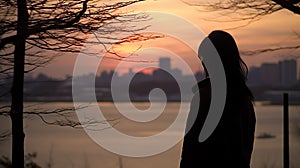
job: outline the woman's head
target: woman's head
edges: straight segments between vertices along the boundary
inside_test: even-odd
[[[203,43],[208,41],[208,39],[213,44],[219,55],[223,64],[227,80],[229,82],[233,80],[237,82],[245,82],[247,77],[248,69],[246,65],[241,58],[239,54],[238,48],[234,39],[229,33],[220,30],[216,30],[216,31],[211,32],[208,36],[203,42]],[[202,52],[200,48],[200,56],[203,51]],[[205,48],[201,49],[205,51]],[[208,73],[207,70],[206,73]]]
[[[199,51],[200,57],[202,54],[205,56],[207,48],[204,46],[208,46],[207,43],[212,43],[214,47],[217,51],[221,59],[225,72],[226,77],[227,85],[244,85],[246,81],[248,70],[247,66],[241,58],[238,49],[237,45],[233,37],[228,33],[220,30],[217,30],[210,33],[207,38],[205,38],[200,46]],[[205,73],[208,74],[204,64]]]

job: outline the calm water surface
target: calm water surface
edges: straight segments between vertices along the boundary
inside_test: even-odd
[[[44,167],[49,161],[55,167],[59,168],[63,167],[78,168],[116,168],[120,167],[127,168],[154,168],[177,168],[179,164],[182,141],[169,150],[160,154],[151,157],[137,158],[123,157],[112,153],[104,149],[97,144],[87,135],[83,129],[76,129],[68,127],[53,126],[45,124],[36,116],[26,117],[24,125],[26,135],[25,146],[25,152],[38,152],[37,162]],[[271,167],[282,168],[282,162],[282,106],[274,105],[262,105],[259,101],[255,105],[257,120],[256,135],[266,132],[276,136],[275,138],[267,139],[256,139],[252,162],[252,167],[256,168]],[[115,129],[132,136],[149,136],[160,132],[167,128],[176,118],[180,104],[178,103],[168,103],[163,114],[153,121],[146,123],[137,123],[127,119],[117,112],[112,103],[99,103],[101,110],[105,113],[105,117],[114,120],[109,123],[117,122]],[[291,165],[295,168],[300,168],[300,106],[290,106],[290,137]],[[65,107],[71,107],[73,103],[44,103],[37,106],[31,106],[32,102],[25,105],[32,109],[47,109]],[[8,140],[0,143],[0,154],[10,156],[10,138]],[[10,129],[10,118],[0,117],[0,124],[1,130]],[[134,103],[137,108],[144,110],[149,107],[149,103]],[[58,118],[51,116],[46,119],[52,121]],[[183,106],[188,110],[189,106],[186,102]],[[108,123],[104,123],[103,128],[109,127]],[[180,134],[179,131],[174,134]],[[74,114],[73,118],[77,119]]]

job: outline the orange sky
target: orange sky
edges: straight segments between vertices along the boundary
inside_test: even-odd
[[[196,7],[188,5],[179,0],[145,0],[147,1],[135,4],[125,9],[124,11],[156,11],[167,12],[179,16],[192,23],[202,30],[205,34],[209,34],[213,30],[219,29],[227,31],[233,35],[238,45],[240,50],[249,50],[274,47],[289,45],[298,44],[300,40],[295,36],[294,32],[297,32],[300,25],[300,17],[288,11],[284,10],[262,18],[261,20],[255,22],[248,26],[231,30],[228,29],[245,23],[240,22],[220,22],[206,21],[206,19],[213,19],[220,16],[220,14],[209,12],[202,12]],[[186,46],[177,39],[167,37],[162,39],[150,40],[146,42],[140,42],[133,44],[125,44],[117,50],[120,52],[131,51],[135,51],[138,56],[134,55],[130,58],[137,59],[148,59],[153,62],[150,64],[157,65],[158,56],[168,56],[172,58],[172,54],[178,55],[188,62],[193,71],[201,70],[201,65],[195,54]],[[45,68],[39,70],[35,73],[43,72],[52,76],[61,77],[67,74],[72,74],[74,63],[76,57],[66,54],[66,55],[58,58]],[[281,59],[284,59],[290,56],[300,56],[300,50],[295,50],[283,51],[258,55],[252,56],[243,56],[243,58],[248,65],[249,66],[257,66],[264,62],[275,62]],[[105,59],[100,65],[100,70],[113,69],[118,63],[118,61],[113,61],[110,59]],[[129,67],[137,67],[142,68],[144,63],[128,63],[128,66],[125,65],[121,73],[127,71]],[[148,48],[151,47],[161,48],[161,53],[159,50],[152,52]],[[176,62],[172,62],[172,68],[179,68]],[[170,25],[167,21],[162,25],[167,28]],[[190,35],[193,41],[198,35]],[[221,18],[226,20],[226,16]],[[183,31],[183,33],[189,33],[184,31]],[[139,48],[136,52],[135,50]]]

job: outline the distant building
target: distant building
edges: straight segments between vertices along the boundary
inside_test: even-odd
[[[166,71],[172,70],[171,69],[171,62],[170,58],[164,57],[160,58],[159,59],[159,68],[164,69]]]
[[[133,68],[129,68],[129,70],[128,75],[133,76],[134,74],[133,70],[131,69]]]
[[[280,82],[282,86],[289,86],[295,84],[297,81],[297,65],[296,60],[284,60],[279,62],[280,76]]]
[[[260,80],[263,85],[268,85],[275,86],[280,84],[280,76],[279,65],[274,63],[263,63],[260,69],[261,77],[260,75]]]
[[[257,85],[261,84],[261,74],[260,70],[261,71],[260,67],[251,67],[248,73],[248,84],[253,85]]]
[[[182,76],[182,71],[180,69],[176,68],[174,69],[172,69],[171,74],[172,72],[171,76],[172,74],[176,79],[180,79]]]

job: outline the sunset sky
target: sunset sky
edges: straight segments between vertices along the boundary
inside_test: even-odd
[[[222,16],[222,12],[204,12],[202,8],[188,5],[182,1],[178,0],[147,0],[123,9],[124,12],[139,12],[156,11],[170,13],[192,23],[200,30],[207,34],[214,30],[223,30],[227,31],[233,35],[239,47],[240,51],[244,51],[260,49],[299,44],[300,38],[296,36],[295,32],[299,33],[300,21],[300,16],[292,13],[286,10],[282,10],[273,14],[266,16],[261,19],[241,28],[234,28],[245,24],[245,22],[224,22],[230,19],[226,16]],[[121,55],[129,55],[133,59],[150,61],[150,63],[138,62],[129,62],[121,68],[120,73],[126,73],[128,68],[132,68],[136,71],[146,66],[145,64],[157,66],[158,57],[167,56],[171,58],[177,55],[183,58],[193,71],[197,71],[201,69],[200,61],[195,53],[187,46],[180,41],[182,39],[177,39],[167,36],[166,37],[136,43],[132,44],[126,43],[121,46],[114,46]],[[72,74],[76,56],[68,54],[66,54],[57,58],[47,66],[36,71],[35,74],[42,72],[54,77],[63,77],[68,74]],[[300,49],[295,50],[286,50],[250,56],[241,56],[249,67],[254,66],[258,66],[262,63],[267,62],[276,62],[279,60],[298,57],[300,56]],[[120,62],[109,59],[103,59],[100,65],[99,71],[114,69]],[[197,34],[192,34],[179,24],[178,27],[187,38],[191,41],[200,40]],[[166,21],[160,24],[161,28],[173,30],[171,21]],[[188,72],[181,68],[177,62],[172,60],[172,67],[181,69],[184,73]],[[141,26],[150,24],[148,22],[138,23]],[[223,22],[209,21],[217,18]],[[200,3],[204,0],[199,0],[195,1]],[[135,53],[130,55],[133,52]]]

